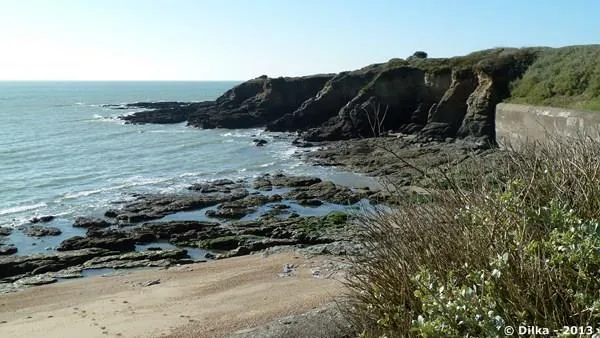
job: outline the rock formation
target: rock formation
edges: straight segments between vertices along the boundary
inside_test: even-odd
[[[294,131],[302,133],[302,138],[307,141],[326,141],[379,136],[390,132],[415,133],[426,139],[469,138],[487,142],[494,141],[495,104],[510,96],[509,84],[521,76],[537,57],[540,49],[532,48],[516,49],[499,48],[472,53],[466,56],[443,59],[411,57],[406,60],[393,59],[385,63],[371,65],[355,71],[300,77],[270,78],[264,75],[237,85],[214,101],[195,103],[167,102],[134,104],[130,106],[153,109],[121,118],[132,123],[170,123],[187,121],[190,126],[202,128],[242,128],[265,127],[270,131]]]

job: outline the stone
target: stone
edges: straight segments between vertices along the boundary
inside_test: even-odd
[[[255,146],[260,147],[266,145],[268,142],[266,140],[262,139],[254,139],[253,142],[255,145]]]
[[[52,221],[55,217],[56,216],[50,215],[45,215],[41,216],[36,216],[30,219],[29,222],[32,223],[44,223]]]
[[[113,224],[105,220],[101,219],[84,217],[77,217],[73,223],[73,227],[88,228],[104,228],[109,227]]]
[[[14,228],[8,227],[0,227],[0,236],[8,236],[12,233],[13,229]]]
[[[61,230],[55,227],[47,227],[39,225],[27,225],[29,226],[25,226],[19,227],[20,231],[21,229],[25,235],[33,237],[56,236],[63,234]]]
[[[28,277],[22,278],[15,282],[15,283],[19,285],[30,286],[36,286],[54,283],[57,282],[57,278],[46,275],[37,275],[39,276]]]
[[[117,251],[131,251],[135,250],[135,240],[123,233],[114,231],[110,232],[103,231],[105,232],[89,232],[85,237],[81,236],[75,236],[62,241],[56,249],[58,251],[67,251],[84,249],[89,248],[99,248]]]
[[[7,255],[11,255],[15,253],[17,253],[18,249],[13,245],[0,245],[0,256]]]

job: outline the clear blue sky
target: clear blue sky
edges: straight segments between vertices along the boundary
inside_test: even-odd
[[[600,1],[594,0],[475,0],[182,0],[0,0],[0,80],[243,80],[263,74],[271,76],[290,76],[355,69],[371,63],[382,62],[394,57],[407,57],[416,50],[425,50],[433,57],[460,55],[476,50],[500,46],[529,46],[534,45],[557,46],[597,43],[600,38]]]

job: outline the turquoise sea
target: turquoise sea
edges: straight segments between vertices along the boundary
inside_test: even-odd
[[[360,177],[343,173],[333,168],[316,167],[303,163],[294,153],[299,150],[290,145],[291,137],[285,134],[267,133],[260,129],[234,130],[203,130],[187,127],[184,123],[172,125],[126,125],[115,117],[138,110],[113,110],[102,105],[149,101],[200,101],[214,99],[237,83],[231,82],[0,82],[0,226],[19,226],[35,215],[55,215],[67,220],[83,215],[100,215],[112,202],[129,199],[132,193],[181,191],[191,183],[219,178],[247,178],[263,173],[283,172],[293,174],[308,174],[332,179],[341,183],[361,185]],[[255,147],[251,141],[256,136],[270,141],[266,147]]]

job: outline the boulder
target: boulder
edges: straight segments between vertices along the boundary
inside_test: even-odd
[[[6,255],[10,255],[16,253],[18,250],[15,246],[11,245],[0,245],[0,256]]]
[[[45,215],[41,216],[36,216],[32,217],[29,221],[31,223],[44,223],[52,221],[55,217],[56,216],[50,215]]]
[[[12,233],[13,229],[14,228],[8,227],[0,227],[0,236],[8,236]]]
[[[109,227],[113,224],[105,220],[96,218],[82,217],[77,217],[73,223],[73,227],[86,228],[104,228]]]
[[[266,145],[268,142],[266,140],[262,139],[253,139],[253,144],[254,142],[255,146],[260,147]]]
[[[47,227],[39,225],[27,225],[29,226],[25,226],[19,227],[20,231],[21,229],[25,235],[33,237],[56,236],[60,235],[62,232],[61,230],[55,227]]]

